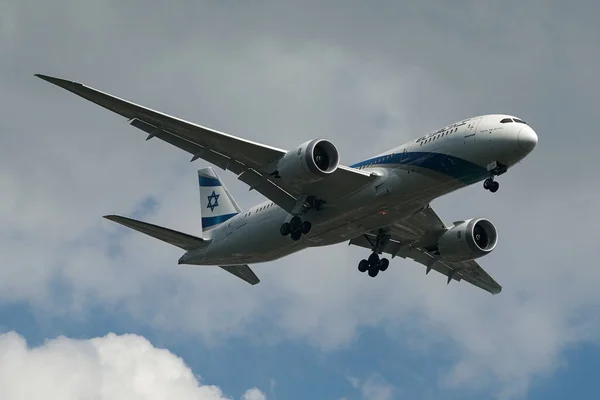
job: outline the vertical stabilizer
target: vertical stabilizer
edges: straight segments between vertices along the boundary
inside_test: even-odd
[[[211,230],[241,212],[241,210],[212,167],[208,167],[198,170],[201,212],[201,225],[203,231]]]

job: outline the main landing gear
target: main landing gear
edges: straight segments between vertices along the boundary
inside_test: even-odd
[[[389,260],[386,258],[380,258],[378,254],[372,253],[368,259],[364,259],[359,262],[358,266],[358,270],[363,273],[367,271],[369,276],[373,277],[377,276],[380,271],[382,272],[388,269],[389,264]]]
[[[300,217],[311,209],[321,210],[326,202],[313,196],[306,196],[297,202],[295,208],[292,212],[293,216],[289,222],[286,222],[281,225],[280,230],[281,235],[286,236],[290,235],[291,239],[295,241],[299,240],[303,234],[308,234],[310,231],[312,226],[309,221],[303,221]]]
[[[373,253],[366,259],[361,260],[358,265],[358,270],[363,273],[368,271],[369,277],[374,277],[378,275],[378,273],[387,270],[389,266],[389,260],[386,258],[380,258],[379,253],[380,255],[391,236],[383,230],[380,230],[377,235],[374,241],[368,236],[366,234],[365,237],[372,247]]]
[[[312,227],[310,221],[302,221],[299,216],[294,216],[290,221],[282,224],[280,228],[280,233],[284,236],[290,235],[291,239],[295,241],[299,240],[302,234],[308,234]]]

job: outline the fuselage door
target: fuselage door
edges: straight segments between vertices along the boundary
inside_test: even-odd
[[[474,140],[476,135],[478,125],[482,118],[481,117],[477,117],[466,121],[465,127],[464,136],[465,139]]]

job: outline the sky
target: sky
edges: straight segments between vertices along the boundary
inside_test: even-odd
[[[269,399],[389,400],[394,399],[529,399],[590,398],[596,390],[594,373],[600,366],[600,275],[595,256],[598,217],[593,203],[598,194],[596,158],[600,56],[597,2],[521,1],[386,1],[182,1],[170,4],[156,1],[0,0],[0,381],[1,399]],[[277,261],[253,266],[262,283],[253,287],[218,269],[177,266],[180,250],[100,218],[108,213],[129,216],[197,235],[201,230],[196,170],[207,165],[202,159],[190,164],[189,155],[128,126],[125,119],[32,76],[36,73],[67,78],[205,126],[281,148],[292,148],[312,138],[328,138],[339,148],[342,164],[352,164],[463,118],[489,113],[511,113],[529,122],[540,138],[535,151],[499,180],[501,189],[493,195],[477,184],[435,200],[431,205],[446,223],[472,217],[488,217],[499,229],[499,246],[480,263],[504,286],[496,297],[464,283],[447,285],[444,277],[408,260],[393,259],[384,279],[371,279],[355,269],[366,250],[344,244],[301,252]],[[219,174],[242,208],[264,200],[227,172]]]

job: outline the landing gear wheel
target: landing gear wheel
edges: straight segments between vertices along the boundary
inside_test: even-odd
[[[362,260],[359,264],[359,271],[363,272],[366,268],[370,277],[375,277],[380,272],[386,271],[389,266],[389,260],[386,258],[380,258],[380,254],[383,254],[386,246],[391,236],[389,232],[385,229],[379,229],[375,240],[365,234],[364,236],[371,246],[372,253],[370,255],[367,260]]]
[[[301,232],[303,234],[308,234],[310,231],[312,226],[310,222],[309,221],[305,221],[302,223],[302,227]]]
[[[493,180],[493,177],[486,179],[483,184],[484,189],[488,190],[493,193],[495,193],[499,188],[499,183]]]
[[[302,228],[302,221],[299,216],[295,216],[289,221],[291,232],[301,232]]]
[[[291,233],[291,239],[295,241],[299,240],[302,234],[301,232],[297,231]]]
[[[387,270],[389,265],[389,260],[386,258],[382,258],[384,259],[381,259],[378,265],[378,270],[382,272]]]
[[[492,186],[494,182],[491,178],[488,178],[484,180],[483,185],[484,189],[489,190]]]
[[[367,260],[364,259],[360,261],[358,265],[358,270],[362,273],[366,272],[368,270],[369,266],[369,264]]]
[[[373,253],[369,256],[368,260],[369,266],[372,268],[374,268],[378,266],[380,260],[378,254],[374,253]]]
[[[286,222],[282,224],[280,228],[280,232],[282,236],[286,236],[290,234],[291,232],[291,228],[289,223],[287,222]]]

